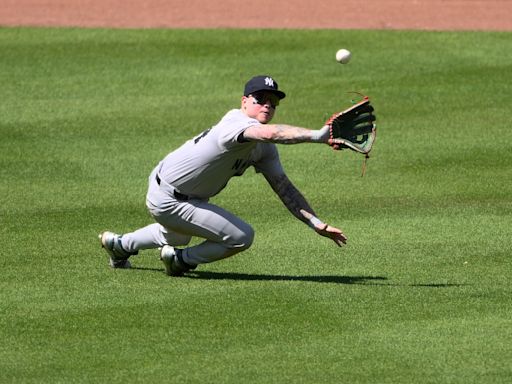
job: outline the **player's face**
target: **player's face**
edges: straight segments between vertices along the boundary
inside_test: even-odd
[[[279,105],[279,98],[274,94],[270,92],[255,92],[257,93],[242,97],[242,108],[245,113],[250,117],[257,119],[260,123],[265,124],[271,121],[274,115],[276,107]]]

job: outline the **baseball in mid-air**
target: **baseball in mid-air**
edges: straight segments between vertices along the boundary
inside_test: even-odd
[[[336,53],[336,59],[338,62],[342,64],[346,64],[350,61],[351,57],[351,53],[349,50],[345,49],[339,49]]]

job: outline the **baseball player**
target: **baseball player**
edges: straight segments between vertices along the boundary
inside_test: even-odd
[[[339,247],[348,240],[341,230],[322,222],[299,191],[288,178],[281,165],[276,144],[317,143],[327,143],[329,139],[329,127],[325,126],[318,130],[314,130],[282,124],[270,124],[279,103],[286,95],[278,87],[278,83],[270,76],[255,76],[245,84],[240,108],[231,110],[215,125],[189,140],[165,157],[150,173],[146,204],[156,223],[122,235],[107,231],[99,235],[102,246],[109,255],[111,268],[131,268],[129,258],[144,249],[161,248],[160,257],[169,276],[181,276],[201,264],[213,262],[233,255],[249,248],[254,240],[254,230],[250,225],[230,212],[209,202],[209,198],[221,192],[232,176],[241,176],[250,165],[262,174],[290,212],[320,235],[332,239]],[[192,237],[203,238],[203,242],[194,246],[187,247]]]

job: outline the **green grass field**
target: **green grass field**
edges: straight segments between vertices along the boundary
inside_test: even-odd
[[[106,30],[0,28],[0,382],[5,383],[437,383],[510,383],[512,379],[512,245],[512,142],[510,98],[512,91],[512,34],[484,32],[216,30]],[[110,269],[96,237],[101,230],[125,232],[152,222],[144,204],[147,178],[154,165],[181,142],[217,122],[227,109],[238,107],[244,82],[255,74],[272,74],[287,93],[274,121],[319,129],[330,114],[351,104],[349,90],[370,94],[378,115],[378,139],[365,177],[361,177],[362,158],[353,153],[333,151],[322,145],[280,146],[281,159],[288,174],[324,220],[342,228],[350,241],[342,250],[291,217],[261,176],[249,171],[212,200],[250,222],[257,232],[253,248],[232,258],[200,267],[195,275],[176,279],[166,277],[156,251],[141,252],[130,271]],[[336,64],[333,54],[342,46],[352,50],[354,59],[347,65]]]

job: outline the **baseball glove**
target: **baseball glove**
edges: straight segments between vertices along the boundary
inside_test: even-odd
[[[348,148],[354,151],[368,156],[372,148],[376,135],[376,127],[374,123],[376,119],[373,106],[371,106],[369,98],[365,96],[362,101],[357,103],[343,111],[335,114],[327,121],[325,125],[329,126],[330,137],[328,143],[334,150],[340,150]]]

